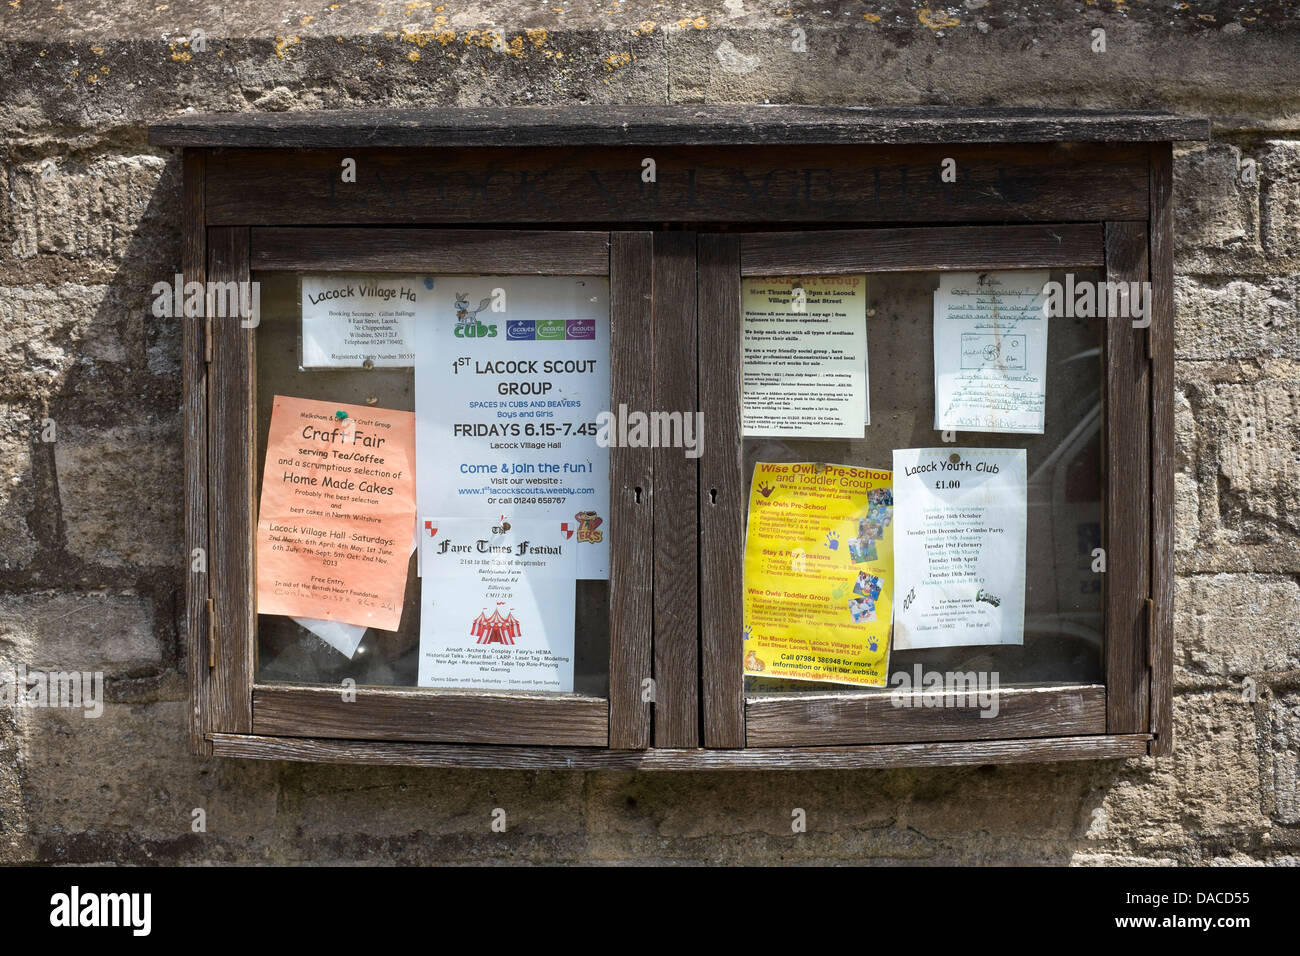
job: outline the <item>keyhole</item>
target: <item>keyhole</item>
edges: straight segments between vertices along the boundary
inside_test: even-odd
[[[716,504],[717,492],[716,488],[714,488],[709,491],[710,504]]]
[[[642,493],[642,488],[637,486],[634,490],[636,503],[641,503]]]

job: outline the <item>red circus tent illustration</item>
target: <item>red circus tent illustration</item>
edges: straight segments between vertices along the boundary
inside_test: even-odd
[[[503,618],[498,607],[505,602],[498,602],[498,606],[489,618],[484,610],[474,621],[471,627],[471,635],[476,638],[478,644],[500,643],[512,646],[520,635],[520,624],[511,609]]]

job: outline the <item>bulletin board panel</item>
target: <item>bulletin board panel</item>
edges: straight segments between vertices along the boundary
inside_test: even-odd
[[[257,683],[253,653],[257,635],[255,546],[258,425],[256,332],[232,318],[209,321],[208,437],[211,460],[224,463],[209,476],[209,525],[214,543],[210,575],[217,584],[205,612],[209,656],[203,722],[205,738],[216,733],[468,743],[637,748],[649,744],[650,710],[640,677],[648,671],[650,651],[649,555],[637,544],[650,537],[652,460],[624,448],[610,448],[611,519],[621,530],[612,540],[611,572],[628,586],[611,590],[608,696],[511,694],[372,687],[357,687],[355,700],[345,700],[336,687]],[[208,275],[214,282],[248,281],[253,263],[289,271],[362,271],[382,252],[388,272],[427,271],[437,262],[439,272],[609,275],[611,279],[611,400],[645,404],[649,387],[638,360],[650,350],[650,236],[646,233],[449,233],[426,230],[376,231],[282,230],[214,227],[207,229]]]
[[[1102,377],[1104,448],[1126,450],[1118,473],[1114,458],[1104,452],[1100,465],[1108,477],[1102,510],[1106,545],[1104,662],[1095,684],[1003,688],[999,715],[989,720],[966,707],[898,707],[887,695],[817,684],[800,693],[745,694],[736,660],[742,653],[735,621],[741,619],[741,530],[749,483],[740,428],[740,281],[742,276],[868,273],[868,287],[894,274],[964,271],[983,268],[1072,270],[1102,278],[1135,278],[1144,273],[1141,248],[1123,242],[1135,234],[1131,223],[1119,224],[887,229],[745,234],[707,237],[701,258],[702,313],[709,313],[713,334],[701,339],[700,366],[711,373],[701,399],[714,426],[703,462],[700,504],[705,588],[701,590],[706,742],[713,747],[830,746],[891,741],[1047,737],[1131,732],[1145,727],[1147,516],[1140,511],[1147,496],[1149,435],[1143,431],[1149,412],[1144,334],[1123,317],[1099,321]],[[886,352],[887,375],[913,374],[916,388],[924,392],[930,365],[923,335],[914,354]],[[872,335],[888,334],[893,326],[868,323]],[[976,444],[1018,437],[977,435]],[[1085,338],[1062,346],[1067,352],[1088,346]],[[1056,381],[1057,394],[1079,387]],[[923,369],[906,372],[919,356]]]
[[[247,280],[254,270],[328,270],[346,246],[358,270],[419,269],[432,253],[480,271],[479,239],[507,250],[511,271],[581,273],[591,233],[610,235],[606,262],[623,265],[611,297],[646,335],[622,358],[629,401],[648,409],[658,397],[698,395],[698,407],[713,407],[705,455],[694,469],[659,454],[624,461],[621,523],[639,523],[656,548],[623,555],[632,584],[613,593],[614,615],[645,620],[610,658],[611,694],[631,707],[592,699],[521,739],[501,731],[478,742],[405,733],[404,706],[436,711],[444,702],[406,703],[420,692],[386,691],[370,700],[376,739],[355,732],[354,716],[314,702],[318,689],[253,684],[251,521],[255,514],[251,334],[236,323],[184,322],[184,382],[187,548],[209,555],[207,573],[194,569],[187,592],[192,750],[198,754],[414,765],[621,769],[886,767],[1122,757],[1171,752],[1172,584],[1172,140],[1207,138],[1206,121],[1146,114],[1011,114],[1006,111],[891,111],[737,107],[719,109],[716,125],[694,111],[639,109],[575,124],[575,111],[440,111],[388,117],[366,114],[183,118],[150,129],[151,142],[184,146],[182,270],[187,281]],[[873,271],[1088,266],[1152,282],[1152,326],[1140,334],[1113,322],[1105,335],[1107,410],[1133,409],[1106,419],[1106,462],[1130,490],[1109,483],[1104,509],[1115,547],[1132,555],[1133,577],[1107,576],[1105,681],[1069,687],[1004,689],[1008,720],[995,740],[957,719],[925,740],[854,742],[830,732],[837,702],[817,708],[773,697],[747,701],[732,649],[716,624],[730,609],[704,584],[737,572],[736,558],[709,545],[742,532],[744,512],[717,507],[745,486],[722,449],[740,416],[720,401],[736,358],[711,344],[739,319],[739,305],[719,278],[810,267],[800,243],[823,246],[827,273],[868,256]],[[372,174],[351,191],[338,189],[338,164],[348,156]],[[947,157],[963,172],[957,185],[941,183],[934,170]],[[547,233],[529,260],[515,247],[540,225]],[[690,539],[684,566],[658,548]],[[647,156],[657,161],[658,182],[642,178]],[[645,674],[670,677],[646,697]],[[566,728],[562,739],[544,739],[546,726]],[[680,472],[655,476],[658,464]]]

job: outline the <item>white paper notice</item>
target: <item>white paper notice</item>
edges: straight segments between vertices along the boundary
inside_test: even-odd
[[[585,579],[608,579],[609,448],[597,445],[597,417],[610,403],[609,285],[607,279],[556,277],[436,277],[430,318],[417,322],[415,379],[418,512],[423,515],[458,515],[517,521],[544,516],[577,547],[578,576]]]
[[[479,518],[422,518],[421,616],[418,685],[432,687],[572,692],[573,688],[574,654],[576,545],[563,537],[553,522],[542,519],[514,521],[507,531]]]
[[[895,514],[894,547],[895,575],[894,648],[898,650],[955,646],[1023,643],[1026,563],[1026,458],[1024,449],[946,448],[894,450],[893,469]]]
[[[1008,271],[981,273],[944,273],[934,297],[935,430],[948,430],[1043,434],[1044,423],[1047,333],[1046,298],[1042,292],[1050,274],[1044,271]]]
[[[743,435],[748,436],[791,436],[833,438],[862,438],[864,424],[869,424],[866,315],[866,280],[864,274],[799,278],[762,277],[743,280]]]
[[[411,367],[414,363],[414,329],[416,321],[424,321],[431,313],[432,281],[414,276],[372,276],[355,274],[303,276],[301,283],[303,368],[363,367],[368,360],[375,367]]]

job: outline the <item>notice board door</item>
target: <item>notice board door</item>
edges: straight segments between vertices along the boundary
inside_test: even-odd
[[[1089,285],[1105,298],[1108,281],[1148,279],[1146,223],[1113,223],[721,233],[702,233],[698,240],[699,403],[706,422],[699,491],[700,563],[699,604],[705,746],[717,748],[821,746],[1003,739],[1045,749],[1064,739],[1147,732],[1150,584],[1151,397],[1146,322],[1114,307],[1075,308],[1074,290]],[[1006,644],[946,646],[940,633],[927,648],[889,649],[887,686],[767,676],[785,652],[754,641],[760,606],[745,603],[746,586],[756,602],[767,585],[746,549],[751,504],[773,490],[754,479],[760,465],[807,463],[815,481],[828,466],[889,472],[897,449],[939,449],[956,461],[967,448],[1024,460],[1024,632]],[[1042,428],[1036,432],[937,428],[935,371],[954,332],[936,318],[937,297],[967,277],[973,283],[1057,283],[1072,294],[1065,311],[1047,325]],[[801,434],[764,433],[760,405],[773,399],[758,383],[784,380],[754,362],[772,340],[762,338],[762,301],[784,303],[779,290],[807,297],[805,318],[785,317],[780,341],[795,367],[803,331],[816,317],[816,289],[841,287],[839,306],[865,324],[865,412],[861,429],[812,424]],[[853,574],[826,587],[855,623],[884,613],[880,581],[848,564]],[[893,513],[886,508],[860,520],[873,534],[848,541],[841,534],[790,558],[795,562],[873,551]],[[1019,343],[1006,338],[977,344],[975,330],[962,342],[1003,363]],[[978,694],[986,677],[996,690],[994,707]]]
[[[507,334],[534,339],[567,335],[576,351],[606,337],[609,406],[649,407],[651,385],[640,364],[650,352],[652,235],[648,232],[211,226],[207,230],[206,277],[210,288],[257,282],[262,307],[255,321],[223,318],[210,306],[206,323],[206,414],[191,424],[207,433],[196,442],[214,466],[206,493],[210,541],[207,667],[197,691],[202,735],[244,734],[305,738],[639,749],[650,743],[650,698],[643,681],[651,671],[651,496],[654,464],[648,450],[608,447],[608,515],[555,521],[557,534],[581,533],[584,548],[608,535],[608,579],[596,571],[577,583],[573,689],[557,692],[419,686],[418,680],[420,586],[413,553],[400,628],[355,632],[258,612],[257,538],[268,425],[277,398],[416,412],[413,369],[326,359],[311,368],[302,318],[306,289],[353,275],[376,285],[409,279],[423,290],[442,290],[456,302],[457,336],[487,327],[492,292],[566,286],[572,303],[599,302],[607,311],[605,322],[547,320],[520,319]],[[515,373],[540,365],[520,361],[510,369],[480,362],[512,396],[539,385],[515,385]],[[548,439],[592,424],[554,419],[525,436]],[[448,335],[445,356],[449,363],[474,343]],[[477,281],[490,293],[462,307],[460,295]],[[501,319],[527,314],[526,302],[512,303]],[[439,468],[441,451],[435,449],[420,458]],[[567,342],[546,346],[559,355]],[[468,505],[450,517],[473,513]]]

